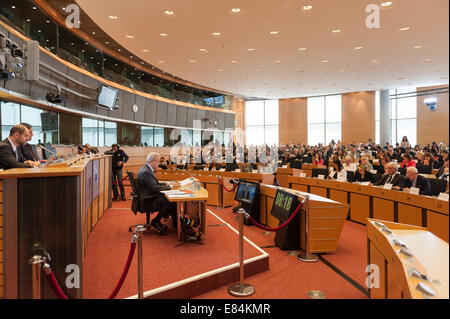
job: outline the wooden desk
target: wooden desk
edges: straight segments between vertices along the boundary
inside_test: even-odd
[[[424,295],[415,288],[420,281],[426,284],[434,290],[436,294],[432,299],[449,299],[449,247],[448,243],[440,239],[422,227],[395,223],[381,220],[368,219],[367,225],[368,247],[368,264],[375,265],[379,268],[379,286],[370,288],[369,290],[371,298],[378,299],[424,299]],[[439,284],[429,282],[410,276],[409,270],[413,267],[432,280],[438,280]],[[406,245],[413,256],[409,257],[399,253],[401,247],[394,244],[394,237]],[[381,222],[391,230],[393,234],[388,234],[375,224],[376,221]]]
[[[199,218],[200,222],[200,228],[203,235],[206,233],[206,202],[208,199],[208,191],[202,187],[199,191],[195,191],[192,197],[178,197],[170,196],[165,192],[165,197],[171,202],[175,202],[177,205],[177,219],[178,217],[177,228],[178,240],[182,240],[181,235],[181,220],[187,212],[187,203],[195,203],[198,207],[198,213],[197,217]]]
[[[278,188],[296,195],[302,199],[307,195],[309,195],[310,216],[309,227],[310,240],[309,247],[311,253],[332,253],[336,251],[340,236],[348,210],[348,205],[339,203],[335,201],[313,194],[309,194],[291,189],[261,184],[260,189],[260,222],[272,228],[279,226],[279,220],[274,217],[270,214],[276,194]],[[305,233],[305,214],[300,214],[300,249],[306,250]]]
[[[99,156],[92,158],[87,158],[80,160],[68,167],[58,167],[26,169],[13,169],[0,172],[1,202],[0,225],[2,236],[0,240],[0,284],[0,296],[13,299],[20,298],[31,298],[31,268],[27,261],[35,253],[32,249],[34,244],[40,244],[50,255],[52,259],[51,266],[57,278],[67,278],[66,265],[72,264],[79,265],[81,277],[83,272],[82,267],[88,236],[105,211],[111,207],[111,156]],[[44,277],[42,283],[42,298],[56,298]],[[82,287],[71,289],[62,287],[66,295],[75,298],[82,298]]]
[[[290,188],[316,194],[350,205],[350,219],[359,223],[366,224],[368,218],[375,218],[407,224],[425,227],[437,236],[447,242],[449,241],[449,203],[429,196],[418,195],[392,190],[388,190],[381,187],[365,186],[359,184],[343,182],[339,182],[332,180],[320,180],[316,178],[306,178],[290,176],[288,177]]]

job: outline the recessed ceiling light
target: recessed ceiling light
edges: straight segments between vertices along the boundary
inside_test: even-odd
[[[279,60],[277,60],[273,62],[277,63],[281,63],[281,61]]]
[[[212,35],[215,36],[219,36],[222,34],[219,32],[213,32]]]
[[[381,3],[381,6],[384,7],[388,7],[392,5],[392,2],[390,1],[385,2]]]
[[[300,48],[298,50],[300,51],[304,51],[308,49],[306,48]]]
[[[415,48],[413,49],[420,49],[424,47],[421,45],[417,45],[413,47]]]
[[[377,63],[380,61],[376,59],[372,59],[371,62],[372,63],[376,64]]]
[[[208,52],[207,49],[201,48],[198,50],[201,52]]]
[[[117,20],[118,18],[118,16],[111,15],[110,14],[109,19],[113,20]]]
[[[237,13],[241,11],[240,8],[234,8],[230,10],[234,13]]]
[[[164,12],[165,14],[170,16],[174,15],[175,12],[170,10],[165,10]]]
[[[190,63],[196,63],[196,60],[191,60],[193,59],[189,60]]]
[[[119,47],[118,51],[120,52],[121,50]]]
[[[143,49],[142,52],[147,53],[150,51],[147,49]]]
[[[232,61],[230,62],[232,63],[237,63],[239,61],[234,60]]]
[[[11,6],[12,10],[13,9],[17,8],[15,6]]]
[[[340,33],[343,31],[340,29],[335,29],[331,31],[333,32],[331,33]]]
[[[430,58],[427,59],[425,59],[425,62],[431,62],[434,60]]]
[[[160,33],[160,36],[162,37],[166,37],[169,35],[166,33]]]
[[[341,69],[342,74],[343,73],[347,72],[347,70],[345,69]]]
[[[410,27],[402,27],[404,28],[400,28],[399,31],[404,32],[411,30],[410,29]]]
[[[132,35],[126,35],[126,38],[130,39],[134,39],[136,37]]]
[[[225,70],[223,69],[218,69],[219,72],[223,72]]]
[[[354,47],[354,50],[362,50],[363,47],[361,46],[356,46],[358,47]]]
[[[248,51],[255,51],[257,49],[253,48],[248,48]]]
[[[91,33],[94,35],[97,33],[95,31]]]
[[[323,60],[320,62],[324,63],[328,63],[330,61],[326,60]]]
[[[279,31],[271,31],[270,33],[271,35],[275,35],[279,33]]]
[[[162,64],[166,62],[164,60],[160,60],[159,59],[158,63]]]
[[[301,8],[305,11],[308,11],[312,9],[313,7],[310,5],[306,5]]]
[[[32,21],[30,19],[26,19],[27,23],[28,22]]]

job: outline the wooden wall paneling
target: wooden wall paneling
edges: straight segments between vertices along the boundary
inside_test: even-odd
[[[404,224],[419,226],[422,226],[422,208],[412,206],[400,203],[398,205],[398,222]]]
[[[359,222],[365,224],[367,223],[366,219],[370,217],[370,198],[371,197],[358,194],[352,193],[350,197],[351,201],[350,200],[351,208],[351,212],[350,216],[351,220]]]
[[[449,216],[428,210],[427,211],[427,229],[438,237],[446,241],[447,242],[449,242]]]
[[[373,198],[373,218],[388,221],[394,221],[394,202],[392,201],[382,199],[378,198]]]
[[[307,144],[308,140],[307,123],[307,98],[294,98],[290,99],[279,99],[279,144],[302,143]]]

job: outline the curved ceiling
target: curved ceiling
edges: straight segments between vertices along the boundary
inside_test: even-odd
[[[448,83],[449,69],[449,0],[394,0],[391,5],[380,10],[380,28],[366,28],[366,7],[370,4],[382,5],[380,0],[248,0],[244,1],[202,0],[128,0],[124,6],[124,0],[76,0],[82,9],[111,37],[138,57],[176,76],[198,84],[230,92],[246,97],[277,98],[299,97],[346,92],[395,88],[410,86],[416,87]],[[301,10],[306,5],[313,6],[310,11]],[[235,8],[239,8],[241,12],[231,12]]]

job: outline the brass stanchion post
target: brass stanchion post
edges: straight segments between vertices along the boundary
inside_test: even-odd
[[[229,294],[236,297],[246,297],[254,294],[255,288],[250,284],[244,283],[244,245],[243,236],[244,238],[243,231],[243,221],[245,212],[242,208],[238,210],[239,218],[239,260],[240,272],[239,283],[231,285],[228,290]]]
[[[309,221],[310,217],[310,202],[309,195],[305,195],[305,200],[304,198],[303,206],[305,214],[305,224],[306,240],[305,244],[306,248],[305,247],[305,252],[300,253],[298,256],[298,260],[305,262],[317,262],[318,260],[318,256],[314,254],[310,253],[310,225]]]
[[[29,259],[28,263],[32,265],[32,298],[35,299],[41,299],[41,264],[46,262],[46,258],[39,255],[35,255]]]
[[[147,228],[143,225],[138,225],[135,229],[135,233],[133,236],[133,240],[134,242],[137,238],[137,245],[138,255],[137,253],[138,261],[138,299],[143,299],[143,288],[144,290],[143,283],[143,253],[142,255],[143,247],[142,248],[143,244],[142,242],[143,238],[143,233],[146,229]]]

